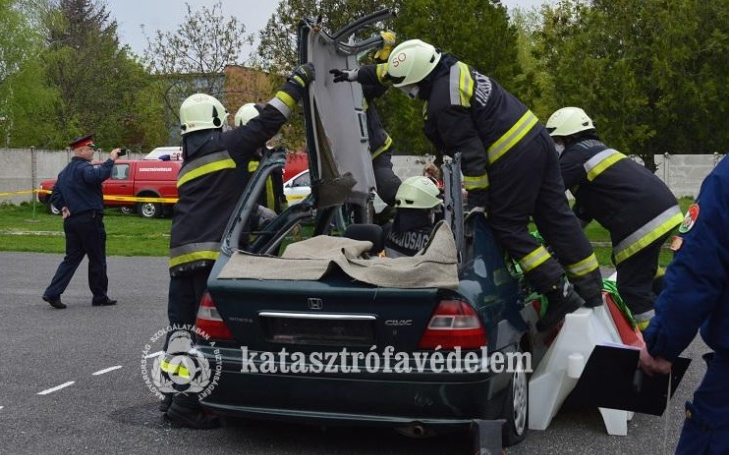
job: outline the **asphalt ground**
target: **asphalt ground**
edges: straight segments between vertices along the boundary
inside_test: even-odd
[[[144,347],[157,332],[167,326],[166,311],[168,276],[165,258],[108,257],[110,283],[109,296],[120,301],[115,307],[92,307],[86,276],[86,261],[81,265],[63,298],[69,309],[54,310],[40,298],[61,259],[60,255],[28,253],[0,253],[0,454],[150,454],[189,453],[224,454],[419,454],[469,454],[470,442],[466,434],[459,433],[420,440],[409,439],[387,429],[313,426],[254,421],[229,421],[221,429],[198,431],[173,427],[157,410],[158,400],[143,382],[141,367]],[[526,441],[507,451],[511,455],[604,454],[662,454],[673,453],[683,419],[683,404],[692,394],[705,370],[699,355],[708,350],[697,338],[685,354],[694,359],[664,418],[637,414],[629,423],[628,436],[608,436],[598,411],[561,409],[546,431],[530,431]]]

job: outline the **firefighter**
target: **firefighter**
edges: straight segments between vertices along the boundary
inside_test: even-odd
[[[693,402],[686,402],[685,421],[675,455],[723,455],[729,452],[729,352],[729,234],[729,159],[724,158],[703,182],[696,203],[691,206],[672,245],[676,253],[665,274],[663,291],[656,300],[655,308],[656,314],[643,334],[645,342],[640,354],[640,366],[649,374],[670,372],[671,364],[694,339],[699,328],[704,341],[714,352],[704,356],[708,364],[704,378],[694,394]]]
[[[265,190],[260,199],[259,203],[263,206],[277,214],[281,213],[287,206],[287,200],[284,193],[283,170],[281,167],[273,170],[266,180]],[[259,103],[247,103],[239,108],[234,118],[236,127],[244,126],[253,118],[258,117],[265,106]],[[265,151],[269,148],[267,143],[266,146],[257,149],[253,157],[244,169],[245,173],[244,180],[247,182],[250,177],[259,167]]]
[[[387,87],[378,83],[362,84],[362,91],[365,99],[364,106],[366,116],[370,151],[378,196],[389,206],[394,206],[396,193],[401,183],[401,179],[393,172],[392,155],[392,149],[393,141],[385,129],[374,104],[374,100],[386,93]],[[396,40],[396,35],[390,31],[382,31],[380,34],[382,38],[382,46],[374,53],[374,60],[378,63],[385,63],[391,52]],[[341,71],[336,69],[330,71],[333,75],[336,83]]]
[[[554,112],[548,120],[546,127],[553,139],[560,157],[559,162],[565,186],[575,196],[573,211],[584,227],[594,219],[610,232],[613,249],[613,259],[617,272],[617,287],[640,329],[644,331],[653,315],[653,309],[656,296],[653,291],[654,280],[657,275],[660,250],[673,229],[681,223],[683,216],[677,200],[668,187],[656,176],[643,166],[601,142],[596,132],[594,123],[581,108],[565,107]]]
[[[222,132],[227,121],[228,113],[222,103],[212,96],[199,93],[188,97],[180,107],[183,165],[178,175],[177,183],[179,198],[174,208],[171,231],[169,267],[171,278],[169,287],[168,316],[171,327],[194,327],[199,303],[206,289],[207,280],[219,252],[221,239],[230,216],[245,186],[239,181],[240,175],[236,170],[236,166],[245,166],[259,148],[275,135],[286,121],[299,100],[304,96],[308,85],[315,77],[313,64],[308,63],[297,67],[275,96],[266,104],[259,116],[252,119],[244,126]],[[170,419],[182,425],[194,428],[212,428],[219,425],[217,419],[203,414],[197,396],[179,393],[174,396],[174,400],[166,399],[160,407]]]
[[[428,244],[435,223],[436,211],[442,204],[440,197],[440,191],[434,182],[429,177],[421,176],[414,176],[403,181],[396,192],[396,214],[394,220],[385,226],[385,256],[392,257],[413,256]]]
[[[538,324],[540,330],[549,329],[561,321],[564,315],[577,309],[585,303],[592,307],[602,305],[602,282],[597,261],[590,244],[569,207],[559,169],[558,158],[551,138],[532,112],[494,80],[421,40],[414,39],[403,42],[392,51],[386,64],[370,65],[353,70],[344,70],[339,80],[356,81],[363,83],[382,83],[389,81],[413,99],[426,100],[424,132],[436,148],[450,156],[460,151],[463,162],[462,170],[472,214],[485,213],[487,208],[489,223],[501,244],[519,264],[536,290],[546,295],[549,303],[547,312]],[[528,227],[530,216],[557,255],[559,262],[530,235]]]

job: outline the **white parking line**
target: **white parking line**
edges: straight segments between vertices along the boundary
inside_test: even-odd
[[[118,369],[120,369],[123,367],[121,365],[117,365],[117,366],[110,367],[93,373],[91,374],[95,376],[101,375]]]
[[[164,351],[159,351],[154,353],[146,355],[144,358],[147,359],[156,357],[160,355],[164,354]]]
[[[37,394],[39,395],[46,395],[54,392],[69,386],[75,383],[75,381],[70,381],[55,387],[48,389],[42,391]]]

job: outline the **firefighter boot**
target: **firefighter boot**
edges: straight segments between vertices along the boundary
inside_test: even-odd
[[[587,275],[571,279],[574,285],[576,291],[585,301],[584,307],[593,308],[603,305],[602,284],[602,277],[599,270],[595,270],[595,271]]]
[[[167,418],[176,424],[184,427],[196,429],[212,429],[220,426],[220,422],[217,417],[205,414],[204,410],[199,403],[197,396],[189,396],[182,393],[175,395],[169,408],[165,414]]]
[[[563,320],[566,315],[580,308],[585,302],[574,290],[573,286],[567,280],[563,280],[553,286],[551,291],[545,294],[548,301],[548,305],[546,313],[537,323],[537,330],[541,332],[548,330]]]

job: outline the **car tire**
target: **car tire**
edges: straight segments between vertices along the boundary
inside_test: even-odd
[[[502,428],[502,445],[505,447],[510,447],[524,440],[528,431],[528,373],[522,368],[512,373],[512,377],[505,397],[503,417],[505,422]]]
[[[122,214],[127,215],[134,214],[136,211],[136,207],[132,206],[121,206],[119,209],[119,210]]]
[[[47,210],[50,214],[57,215],[61,215],[61,211],[54,206],[53,204],[49,203],[47,205]]]
[[[137,209],[138,213],[141,217],[150,219],[153,218],[159,218],[162,213],[162,205],[158,203],[147,202],[143,202],[138,204],[138,208]]]

